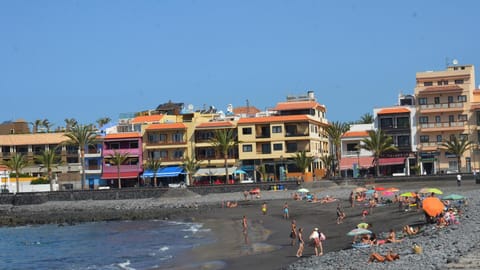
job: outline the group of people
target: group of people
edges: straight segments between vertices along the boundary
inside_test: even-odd
[[[305,241],[303,233],[304,229],[301,227],[297,228],[296,220],[293,219],[291,222],[291,228],[290,232],[291,244],[294,247],[298,241],[298,246],[296,254],[296,257],[302,257],[303,255],[305,245]],[[325,235],[321,232],[320,232],[318,228],[314,228],[314,229],[308,238],[310,245],[314,247],[315,255],[319,256],[323,255],[323,246],[322,242],[326,239]]]

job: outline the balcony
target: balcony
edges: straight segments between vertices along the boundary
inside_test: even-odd
[[[170,141],[151,141],[147,142],[147,146],[152,146],[175,145],[185,145],[188,143],[185,141],[174,141],[168,140]]]
[[[142,151],[138,148],[133,148],[129,149],[105,149],[104,152],[104,156],[112,156],[116,153],[115,152],[122,154],[126,154],[127,153],[132,156],[140,156]]]
[[[123,172],[138,172],[142,171],[142,167],[139,165],[121,165],[120,167],[120,171]],[[113,165],[104,165],[103,168],[103,173],[116,173],[117,171],[117,166]]]
[[[429,123],[420,123],[419,126],[421,131],[424,132],[428,132],[449,131],[462,131],[464,130],[467,123],[466,121],[457,121],[455,122],[449,122]]]
[[[300,137],[309,136],[309,133],[307,132],[296,132],[294,133],[288,132],[284,135],[287,137]]]
[[[429,104],[424,104],[419,106],[419,112],[422,113],[431,113],[448,112],[463,111],[465,108],[465,103],[463,102],[456,102],[454,103],[449,103]]]

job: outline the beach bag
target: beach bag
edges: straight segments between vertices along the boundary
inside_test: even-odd
[[[422,247],[415,243],[414,243],[412,248],[415,254],[421,254],[423,250],[422,251]]]
[[[326,240],[326,237],[321,231],[320,236],[320,240],[322,241]]]

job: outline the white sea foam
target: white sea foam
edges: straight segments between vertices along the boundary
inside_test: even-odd
[[[160,248],[159,251],[165,252],[166,251],[170,249],[168,246],[164,246]]]
[[[129,260],[125,261],[127,262],[120,263],[119,262],[118,267],[120,267],[120,269],[129,270],[137,270],[134,268],[130,267],[130,263],[131,264]]]

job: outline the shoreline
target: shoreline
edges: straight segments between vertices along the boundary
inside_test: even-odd
[[[328,195],[339,198],[347,214],[344,224],[336,225],[335,220],[336,203],[324,204],[311,204],[304,201],[294,201],[290,199],[291,191],[262,192],[262,199],[244,201],[241,193],[218,194],[203,196],[196,194],[187,194],[181,198],[144,199],[136,200],[64,202],[51,202],[40,205],[20,206],[0,205],[1,225],[10,225],[64,223],[73,224],[82,222],[106,220],[116,220],[163,219],[203,223],[205,227],[209,227],[219,241],[192,249],[189,254],[195,262],[209,261],[211,269],[319,269],[338,269],[339,264],[350,269],[383,269],[412,269],[412,266],[405,268],[405,264],[413,263],[422,260],[419,269],[435,267],[446,270],[449,262],[457,262],[461,256],[478,249],[480,241],[478,211],[478,200],[475,196],[480,186],[466,180],[460,190],[455,187],[455,182],[440,184],[441,190],[468,195],[472,207],[461,220],[461,224],[439,230],[427,230],[424,236],[418,236],[394,245],[390,244],[365,250],[357,250],[349,248],[351,239],[344,234],[361,221],[360,213],[361,207],[349,209],[347,199],[351,186],[337,186],[312,190],[320,196]],[[295,258],[296,247],[290,247],[289,228],[290,221],[282,218],[282,206],[285,201],[289,202],[291,218],[295,218],[299,227],[304,227],[304,235],[306,239],[314,227],[319,227],[327,236],[324,246],[326,255],[312,258],[313,248],[306,246],[303,258]],[[377,233],[387,231],[391,227],[399,229],[408,222],[418,221],[423,214],[417,216],[413,213],[396,212],[394,207],[378,207],[372,216],[373,230]],[[253,241],[251,247],[239,243],[243,242],[240,222],[242,215],[247,215],[252,227],[262,227],[264,238]],[[383,252],[389,248],[393,248],[401,254],[401,260],[386,264],[366,264],[369,252],[376,251]],[[422,182],[411,184],[394,183],[390,185],[399,187],[404,191],[414,188],[425,187]],[[423,247],[425,253],[418,255],[410,254],[413,241],[418,241]],[[222,203],[228,200],[240,202],[238,208],[222,208]],[[260,206],[263,201],[268,201],[269,213],[264,218],[260,213]],[[464,240],[455,242],[451,238]],[[247,253],[252,250],[257,252],[253,254]]]

